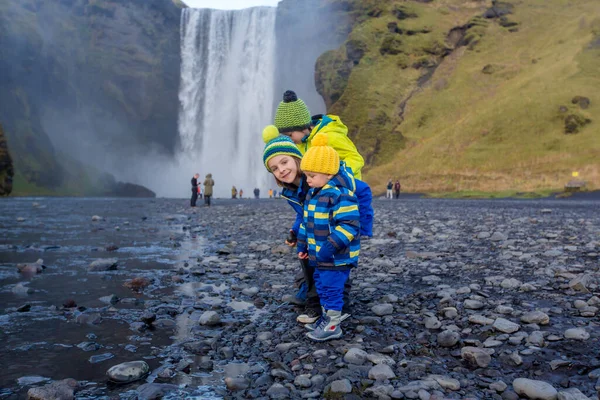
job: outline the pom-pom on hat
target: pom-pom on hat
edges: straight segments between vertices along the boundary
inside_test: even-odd
[[[328,138],[326,134],[322,133],[317,133],[312,140],[311,146],[304,155],[301,162],[301,167],[302,171],[321,173],[329,175],[334,175],[338,174],[340,161],[337,151],[332,147],[328,145]]]
[[[262,136],[264,143],[266,144],[279,136],[279,132],[276,126],[272,125],[268,125],[263,129]]]
[[[304,102],[298,98],[295,92],[288,89],[283,95],[283,100],[278,107],[275,115],[274,124],[278,129],[280,133],[299,131],[310,128],[312,121],[310,111]]]
[[[270,173],[271,171],[268,165],[269,160],[274,157],[280,155],[286,155],[300,159],[302,158],[302,154],[291,138],[279,134],[275,126],[269,125],[263,131],[263,139],[266,144],[263,153],[263,161],[266,168]]]

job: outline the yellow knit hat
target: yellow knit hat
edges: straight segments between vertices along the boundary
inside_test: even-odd
[[[311,142],[311,146],[304,155],[301,162],[301,171],[321,173],[329,175],[334,175],[338,174],[340,161],[337,151],[332,147],[328,146],[328,139],[327,134],[317,133]]]

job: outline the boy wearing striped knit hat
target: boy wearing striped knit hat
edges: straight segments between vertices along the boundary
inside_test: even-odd
[[[319,134],[314,137],[312,146],[304,155],[301,162],[301,169],[306,175],[310,188],[304,204],[304,216],[298,235],[298,258],[308,260],[309,264],[314,267],[314,279],[322,309],[322,314],[316,322],[306,326],[310,331],[306,336],[315,341],[323,341],[340,338],[343,334],[340,325],[343,320],[342,314],[344,285],[349,276],[351,268],[357,267],[360,248],[360,216],[358,208],[358,201],[354,193],[353,179],[344,168],[340,168],[340,158],[335,149],[327,145],[328,139],[326,135]]]

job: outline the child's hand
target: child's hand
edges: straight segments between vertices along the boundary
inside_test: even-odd
[[[301,259],[308,259],[308,257],[309,257],[307,252],[299,252],[298,254],[298,258]]]
[[[295,246],[297,243],[297,237],[293,230],[291,230],[290,229],[289,234],[285,241],[285,244],[291,247]]]

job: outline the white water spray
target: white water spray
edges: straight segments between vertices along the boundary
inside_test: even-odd
[[[194,172],[200,172],[202,180],[207,173],[211,173],[216,183],[215,195],[222,197],[228,196],[232,185],[244,190],[246,197],[251,197],[253,188],[260,187],[262,196],[274,184],[262,163],[262,152],[264,145],[261,136],[263,127],[272,122],[275,73],[275,28],[276,8],[257,7],[238,11],[202,9],[186,9],[181,12],[181,67],[179,129],[181,148],[178,158],[179,175],[183,174],[188,182]]]

